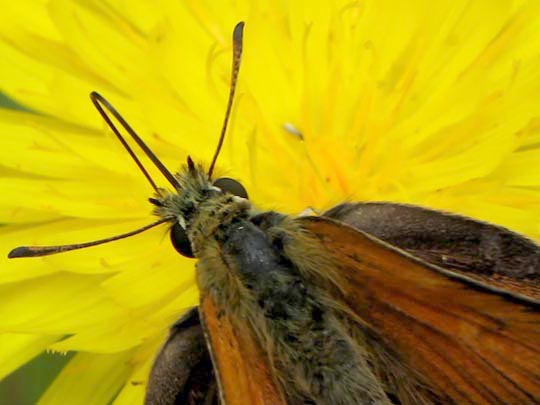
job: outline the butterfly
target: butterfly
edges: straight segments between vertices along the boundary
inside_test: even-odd
[[[540,403],[540,247],[527,238],[503,228],[468,218],[410,205],[378,202],[340,204],[319,216],[289,216],[274,212],[261,212],[252,205],[242,184],[231,178],[213,179],[213,171],[224,140],[239,74],[244,23],[239,23],[233,31],[233,66],[229,99],[219,142],[208,170],[188,159],[180,173],[172,174],[106,99],[94,92],[90,99],[154,188],[155,194],[150,200],[159,219],[143,228],[107,239],[73,245],[16,248],[8,255],[13,258],[40,256],[88,247],[124,238],[165,223],[169,224],[171,244],[183,256],[197,259],[196,272],[201,304],[187,313],[171,329],[170,335],[155,360],[146,392],[146,404],[315,404]],[[172,191],[158,187],[114,124],[108,113],[118,121],[169,182]]]

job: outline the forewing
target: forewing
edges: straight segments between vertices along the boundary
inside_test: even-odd
[[[372,327],[375,333],[390,347],[394,348],[405,363],[458,403],[540,403],[540,303],[532,299],[501,291],[459,274],[423,262],[377,239],[350,227],[325,218],[306,217],[297,219],[303,227],[319,239],[326,255],[335,263],[344,291],[344,300],[355,313]]]
[[[384,202],[369,202],[365,203],[343,203],[322,214],[328,217],[374,236],[392,245],[400,248],[427,262],[468,275],[489,284],[538,298],[540,298],[540,246],[523,236],[502,227],[473,219],[417,206]]]
[[[214,370],[217,375],[222,405],[285,405],[276,388],[266,362],[255,342],[248,331],[235,328],[228,317],[218,308],[210,296],[202,296],[200,305],[201,313],[206,339],[210,349]]]

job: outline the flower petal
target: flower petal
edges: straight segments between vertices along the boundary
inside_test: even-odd
[[[96,276],[73,274],[58,273],[25,281],[0,285],[0,317],[2,321],[0,328],[1,332],[12,332],[54,334],[64,334],[75,333],[79,330],[92,328],[97,324],[108,323],[112,325],[119,320],[128,316],[128,312],[112,301],[99,287],[104,278],[101,274]]]

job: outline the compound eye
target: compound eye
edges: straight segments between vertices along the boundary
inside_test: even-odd
[[[179,223],[175,223],[172,227],[170,231],[170,237],[173,247],[182,255],[189,258],[194,258],[194,256],[189,239],[188,239],[186,231],[181,227]]]
[[[241,183],[231,178],[224,177],[215,180],[213,184],[216,187],[220,189],[224,192],[229,193],[242,198],[248,199],[248,195],[246,190]]]

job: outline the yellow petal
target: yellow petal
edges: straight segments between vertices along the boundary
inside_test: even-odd
[[[104,323],[114,324],[118,320],[128,316],[128,312],[117,305],[98,287],[105,276],[96,276],[59,273],[36,278],[23,282],[19,282],[0,285],[0,317],[2,321],[0,332],[21,332],[51,334],[64,334],[75,333],[79,330],[91,328],[97,324]]]

